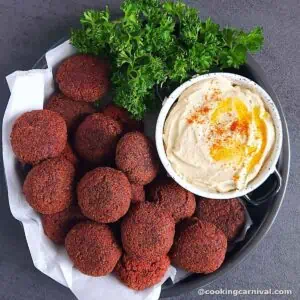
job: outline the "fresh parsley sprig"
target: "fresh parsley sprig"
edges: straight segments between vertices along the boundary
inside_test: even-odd
[[[203,21],[199,19],[197,10],[188,6],[181,1],[139,0],[125,0],[121,6],[124,16],[116,20],[112,20],[109,9],[101,11],[95,10],[88,10],[84,12],[80,20],[82,27],[71,31],[71,42],[80,53],[88,53],[96,55],[104,55],[109,57],[113,66],[112,81],[115,93],[114,100],[116,104],[125,108],[137,119],[142,119],[146,111],[151,109],[155,104],[154,85],[164,85],[167,82],[182,82],[196,73],[201,74],[215,68],[237,68],[246,62],[247,52],[255,52],[261,49],[263,42],[263,33],[262,28],[256,27],[248,33],[238,29],[228,28],[222,29],[210,19]]]

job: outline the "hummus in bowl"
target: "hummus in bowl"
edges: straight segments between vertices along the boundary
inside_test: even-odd
[[[282,133],[280,117],[274,103],[266,92],[255,83],[245,77],[228,73],[212,73],[194,78],[177,88],[164,103],[158,119],[156,130],[156,141],[159,154],[163,164],[170,175],[185,188],[198,195],[211,198],[225,198],[242,196],[250,192],[263,183],[274,170],[280,153],[282,142]]]

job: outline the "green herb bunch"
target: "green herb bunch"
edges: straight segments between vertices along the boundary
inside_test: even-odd
[[[80,53],[85,53],[108,56],[112,64],[112,81],[115,93],[114,100],[116,104],[125,108],[137,119],[143,118],[145,112],[153,107],[155,103],[154,85],[164,85],[167,82],[182,82],[196,73],[202,74],[216,67],[223,69],[232,67],[237,68],[246,62],[247,51],[255,52],[262,48],[263,40],[263,33],[262,28],[256,27],[248,33],[238,29],[228,28],[221,29],[219,25],[215,23],[210,19],[203,21],[199,19],[197,10],[189,7],[182,2],[151,0],[125,0],[121,7],[124,16],[116,20],[112,20],[108,8],[102,11],[94,10],[86,10],[80,20],[82,28],[71,32],[71,42]]]

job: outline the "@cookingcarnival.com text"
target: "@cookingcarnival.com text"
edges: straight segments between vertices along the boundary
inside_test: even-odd
[[[269,296],[275,295],[279,295],[277,296],[284,295],[292,295],[292,290],[286,289],[235,289],[221,289],[223,288],[217,289],[205,289],[202,288],[198,289],[198,295],[202,296],[203,295],[226,295],[230,296],[251,295],[271,295]]]

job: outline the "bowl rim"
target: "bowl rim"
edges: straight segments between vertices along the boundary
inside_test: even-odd
[[[155,134],[155,141],[159,157],[164,167],[170,176],[180,185],[196,195],[207,198],[222,199],[241,197],[253,191],[263,184],[267,179],[275,170],[277,162],[281,153],[283,137],[282,122],[279,112],[274,102],[271,97],[260,85],[248,78],[234,73],[224,72],[214,72],[196,76],[180,85],[163,101],[163,105],[157,120]],[[254,179],[249,183],[245,189],[239,190],[235,190],[224,193],[216,192],[209,192],[204,190],[189,183],[183,179],[176,173],[168,159],[165,150],[163,139],[163,135],[164,125],[167,117],[174,104],[182,93],[188,88],[195,84],[205,80],[216,78],[222,76],[238,84],[243,85],[256,92],[260,95],[268,111],[272,117],[275,130],[275,140],[271,154],[264,163],[262,168]]]

